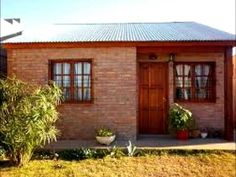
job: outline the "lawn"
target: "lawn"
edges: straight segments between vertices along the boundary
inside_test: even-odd
[[[151,155],[136,157],[126,157],[116,158],[106,157],[102,159],[91,159],[76,161],[70,161],[60,160],[56,161],[50,160],[33,160],[27,165],[21,168],[0,166],[0,177],[63,177],[61,176],[72,177],[88,176],[95,177],[102,177],[106,176],[113,177],[142,177],[146,176],[161,177],[177,176],[184,177],[197,177],[201,176],[208,177],[235,177],[236,175],[235,171],[236,161],[235,154],[226,152],[219,153],[213,153],[189,155],[164,154],[160,155]]]

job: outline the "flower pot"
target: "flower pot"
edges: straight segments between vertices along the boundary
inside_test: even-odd
[[[96,136],[96,139],[100,144],[109,145],[114,141],[116,136],[114,135],[112,136],[106,137]]]
[[[179,140],[187,140],[189,135],[189,134],[188,130],[178,130],[176,133],[176,138]]]
[[[201,136],[204,140],[207,136],[209,134],[206,132],[202,132],[201,135]]]
[[[199,138],[201,133],[201,131],[197,129],[195,129],[191,131],[191,137],[194,138]]]

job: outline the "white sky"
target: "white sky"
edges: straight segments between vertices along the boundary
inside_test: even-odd
[[[101,22],[153,22],[186,21],[194,21],[208,25],[231,33],[236,33],[235,24],[235,5],[235,0],[1,0],[1,18],[21,18],[26,29],[41,30],[37,28],[40,26],[46,26],[50,24],[64,22],[76,22],[80,23]]]

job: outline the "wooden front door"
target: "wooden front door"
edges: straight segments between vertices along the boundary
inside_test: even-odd
[[[140,63],[139,66],[139,134],[165,134],[166,132],[167,107],[167,93],[168,73],[167,75],[168,69],[168,63]]]

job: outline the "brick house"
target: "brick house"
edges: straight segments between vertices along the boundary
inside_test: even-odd
[[[64,25],[71,30],[46,40],[36,40],[25,38],[25,35],[6,42],[2,46],[7,49],[8,57],[8,76],[16,75],[19,79],[38,84],[47,84],[49,80],[53,80],[62,87],[65,100],[59,107],[61,118],[57,125],[61,131],[61,139],[94,139],[95,130],[100,127],[110,127],[116,131],[118,139],[134,139],[143,134],[168,134],[168,108],[173,102],[177,102],[191,110],[200,128],[210,127],[224,130],[226,140],[233,139],[232,72],[232,47],[236,45],[235,36],[231,34],[203,25],[193,22],[174,22],[172,23],[138,23],[116,24],[84,24]],[[58,24],[57,28],[65,27]]]

